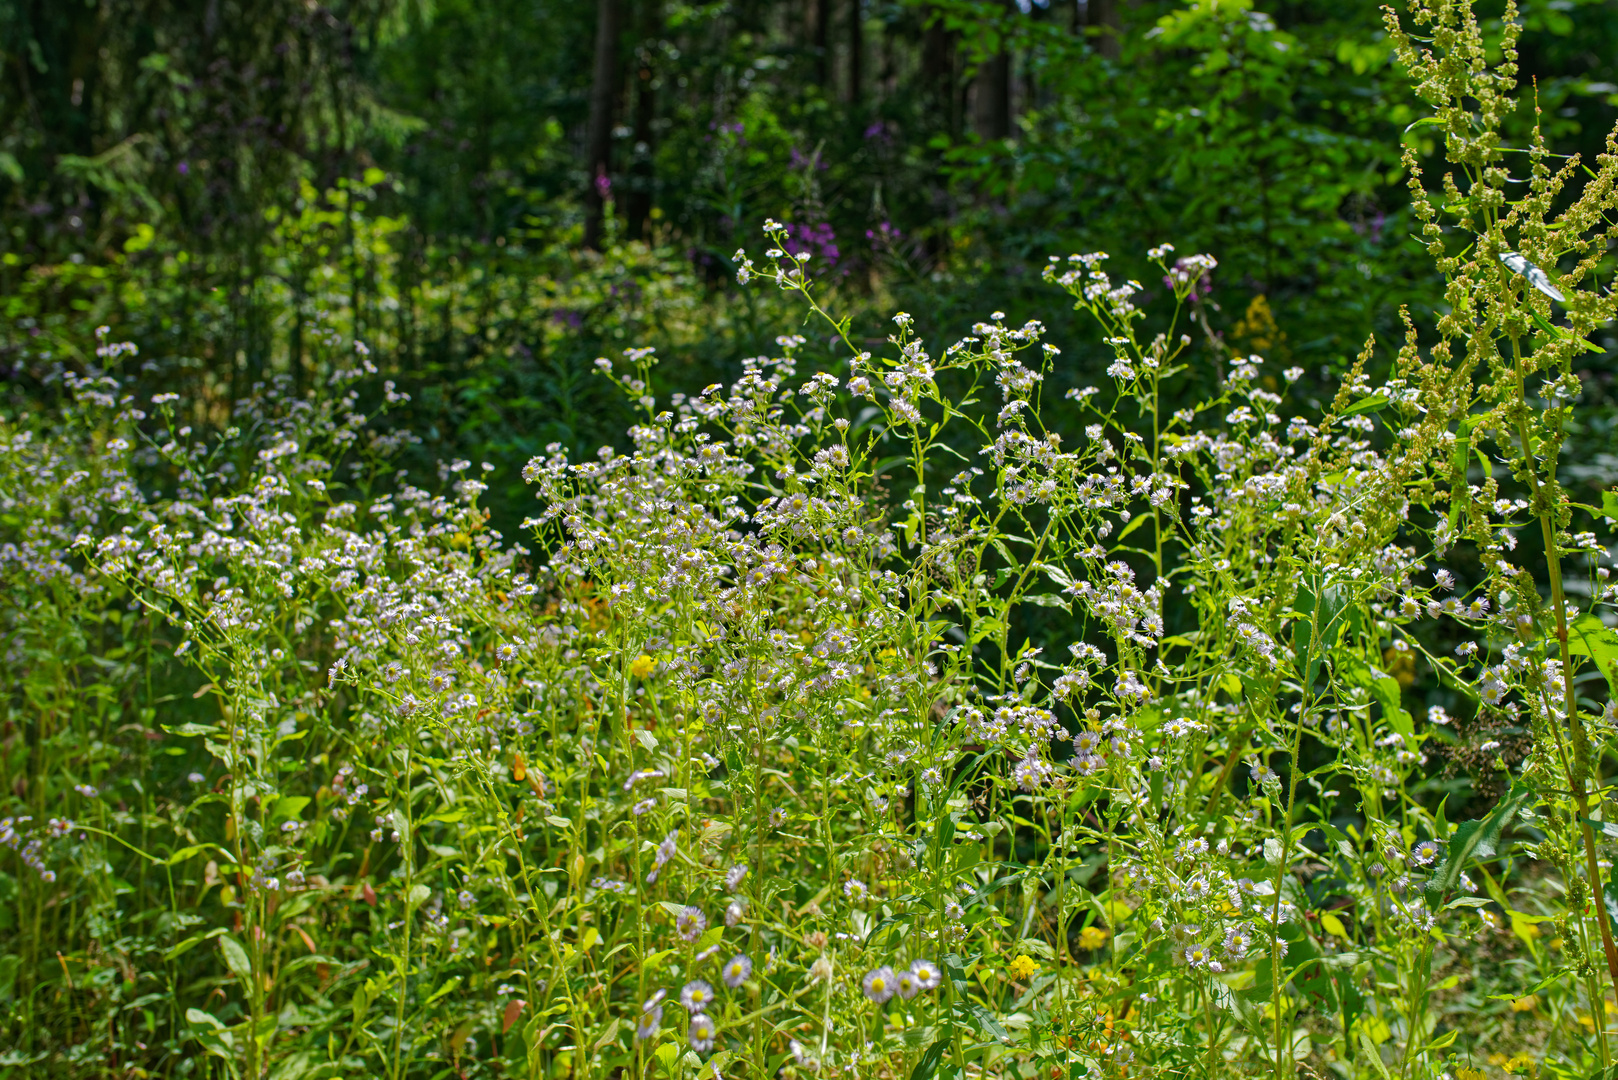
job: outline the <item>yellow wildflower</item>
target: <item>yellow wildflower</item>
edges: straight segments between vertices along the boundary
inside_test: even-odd
[[[630,671],[633,676],[640,679],[646,679],[652,674],[656,667],[656,661],[647,654],[641,654],[634,659],[630,666]]]
[[[1105,945],[1111,935],[1108,931],[1100,927],[1092,925],[1084,927],[1079,934],[1078,942],[1080,949],[1095,950]]]
[[[1026,955],[1020,955],[1008,966],[1008,974],[1013,981],[1025,981],[1031,978],[1038,970],[1036,962]]]
[[[1519,1013],[1531,1011],[1537,1006],[1537,997],[1533,995],[1529,995],[1512,1000],[1510,1006],[1511,1011]]]

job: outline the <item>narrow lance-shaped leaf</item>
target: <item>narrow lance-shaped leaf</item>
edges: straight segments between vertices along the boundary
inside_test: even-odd
[[[1518,781],[1490,814],[1483,818],[1461,824],[1449,841],[1444,862],[1438,866],[1427,886],[1428,891],[1441,895],[1455,888],[1464,869],[1470,862],[1490,859],[1498,853],[1502,834],[1522,808],[1538,797],[1533,791]]]

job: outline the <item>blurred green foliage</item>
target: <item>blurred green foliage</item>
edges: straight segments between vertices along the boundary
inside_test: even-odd
[[[7,225],[0,242],[1,351],[13,408],[39,400],[53,365],[89,363],[97,324],[137,342],[153,387],[203,392],[222,421],[253,383],[280,373],[301,387],[325,374],[321,340],[358,335],[415,401],[411,422],[431,455],[468,454],[513,467],[551,440],[585,450],[624,426],[588,375],[595,356],[637,343],[659,347],[681,386],[723,377],[792,324],[737,294],[730,255],[770,216],[790,223],[847,310],[905,307],[925,336],[957,336],[991,309],[1033,315],[1046,257],[1100,248],[1126,259],[1167,238],[1219,256],[1209,330],[1315,372],[1341,370],[1370,333],[1394,341],[1399,303],[1424,320],[1439,292],[1410,235],[1397,153],[1402,137],[1435,151],[1396,69],[1373,2],[886,0],[601,0],[572,4],[487,0],[10,0],[0,5],[0,195]],[[1605,3],[1534,0],[1524,5],[1523,63],[1558,151],[1593,154],[1618,111],[1618,13]],[[1078,382],[1096,360],[1065,326],[1052,327]],[[586,161],[592,122],[611,132],[599,180]],[[594,57],[603,7],[615,29],[603,68]],[[599,253],[581,245],[594,208],[604,216]],[[593,91],[611,108],[592,120]],[[863,334],[886,331],[855,314]]]

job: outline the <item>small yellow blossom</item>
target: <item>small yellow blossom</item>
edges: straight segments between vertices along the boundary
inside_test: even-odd
[[[1008,974],[1013,981],[1025,981],[1031,978],[1038,970],[1036,962],[1026,955],[1021,955],[1012,961],[1008,968]]]
[[[656,661],[650,656],[642,653],[631,662],[630,671],[633,676],[640,679],[646,679],[652,674],[656,667]]]
[[[1512,1000],[1510,1006],[1511,1011],[1519,1013],[1531,1011],[1537,1006],[1537,997],[1533,995],[1529,995]]]
[[[1105,945],[1110,936],[1109,931],[1093,925],[1084,927],[1079,934],[1078,942],[1080,949],[1091,950],[1098,949]]]
[[[1496,1052],[1490,1055],[1489,1063],[1495,1065],[1509,1075],[1535,1075],[1537,1071],[1537,1065],[1525,1052],[1509,1058],[1504,1054]]]

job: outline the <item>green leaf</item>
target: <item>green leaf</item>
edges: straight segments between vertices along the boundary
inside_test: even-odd
[[[1114,542],[1116,543],[1120,542],[1131,533],[1140,527],[1144,523],[1153,519],[1148,515],[1143,513],[1135,515],[1132,519],[1118,534]]]
[[[187,1021],[195,1027],[206,1028],[216,1031],[225,1031],[225,1025],[211,1014],[195,1008],[188,1008],[185,1013]]]
[[[940,816],[936,826],[934,838],[935,858],[939,860],[943,859],[951,846],[956,827],[955,817],[946,810]]]
[[[1349,594],[1342,585],[1321,585],[1318,577],[1300,584],[1294,607],[1298,614],[1293,626],[1295,661],[1306,693],[1312,688],[1326,649],[1332,645],[1341,629],[1344,614],[1348,607]]]
[[[164,862],[169,866],[177,865],[191,858],[205,850],[205,845],[192,845],[180,849],[171,854]]]
[[[431,897],[431,890],[427,885],[418,883],[410,888],[407,898],[407,904],[414,907],[426,902]]]
[[[251,962],[242,944],[229,934],[220,936],[220,949],[228,969],[240,979],[249,980],[252,974]]]
[[[174,959],[188,951],[204,940],[202,936],[193,936],[174,945],[163,954],[163,960],[168,961]]]
[[[1494,857],[1498,852],[1503,832],[1522,808],[1538,798],[1536,793],[1517,780],[1494,810],[1484,818],[1462,823],[1448,843],[1444,862],[1438,866],[1427,885],[1427,890],[1440,896],[1454,889],[1466,865],[1474,860],[1481,861]]]
[[[1003,1043],[1008,1043],[1012,1040],[1009,1032],[998,1020],[982,1006],[967,1000],[964,1004],[966,1009],[977,1021],[979,1026],[984,1033],[993,1037]]]
[[[1349,407],[1339,414],[1339,418],[1345,418],[1365,413],[1376,413],[1388,404],[1387,394],[1377,393],[1362,399]]]
[[[1532,319],[1542,330],[1553,337],[1563,340],[1575,340],[1582,346],[1582,351],[1598,354],[1604,353],[1603,349],[1589,341],[1577,335],[1568,329],[1552,324],[1537,312],[1531,312]]]
[[[1047,961],[1055,961],[1056,955],[1049,943],[1038,939],[1030,938],[1025,938],[1018,942],[1017,949]]]
[[[929,1080],[935,1073],[949,1044],[949,1039],[946,1037],[938,1039],[925,1051],[912,1072],[910,1080]]]
[[[1492,901],[1486,898],[1466,896],[1456,898],[1445,905],[1445,910],[1459,908],[1483,908],[1488,906]]]
[[[1618,632],[1606,626],[1599,617],[1586,612],[1572,621],[1568,627],[1568,647],[1570,655],[1590,657],[1606,679],[1612,692],[1618,695],[1618,655]]]
[[[1380,1076],[1385,1080],[1392,1080],[1388,1070],[1382,1059],[1380,1051],[1367,1032],[1362,1029],[1359,1033],[1359,1040],[1365,1056],[1374,1066]]]
[[[1476,417],[1466,416],[1460,423],[1456,432],[1456,440],[1451,453],[1450,464],[1453,477],[1450,498],[1448,521],[1452,529],[1458,524],[1462,510],[1470,500],[1467,482],[1467,457],[1471,447],[1470,436]]]
[[[176,726],[162,725],[164,731],[176,735],[186,737],[201,736],[215,734],[221,730],[218,726],[197,724],[190,722]]]
[[[462,981],[462,976],[453,976],[448,979],[436,990],[427,998],[424,1004],[428,1004],[437,1000],[456,988]]]
[[[463,820],[466,816],[465,810],[457,810],[441,812],[431,815],[424,819],[425,823],[437,822],[442,823],[454,823]]]
[[[272,820],[294,819],[298,817],[306,806],[312,801],[309,797],[297,796],[282,796],[276,801],[272,815]]]
[[[1058,608],[1064,610],[1070,610],[1068,601],[1059,596],[1052,594],[1032,594],[1021,597],[1022,602],[1045,607]]]
[[[1602,515],[1618,520],[1618,492],[1607,491],[1602,493]]]
[[[1414,736],[1414,726],[1412,717],[1402,706],[1402,687],[1396,679],[1376,669],[1370,669],[1373,676],[1369,689],[1382,708],[1386,719],[1396,732],[1407,738]]]

